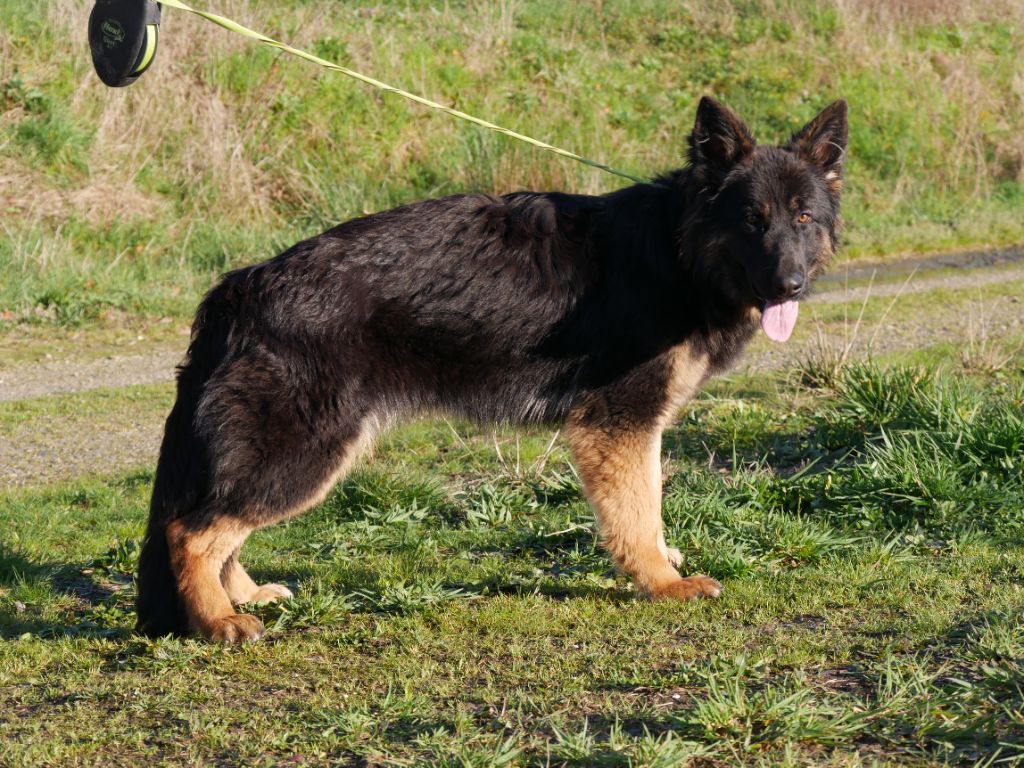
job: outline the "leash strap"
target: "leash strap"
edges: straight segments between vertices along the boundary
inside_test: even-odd
[[[201,17],[230,31],[286,52],[330,70],[336,71],[386,92],[392,93],[422,105],[538,148],[637,183],[652,184],[651,180],[616,169],[608,165],[582,156],[541,141],[404,90],[276,40],[244,26],[233,20],[217,14],[193,8],[180,0],[159,0],[161,5],[183,10]]]

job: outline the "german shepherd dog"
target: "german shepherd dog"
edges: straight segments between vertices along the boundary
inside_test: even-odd
[[[404,419],[430,413],[454,414],[486,423],[563,425],[584,490],[596,513],[601,541],[618,567],[650,598],[686,600],[720,594],[721,584],[705,576],[679,576],[680,552],[667,547],[661,527],[661,432],[707,378],[729,366],[760,326],[770,338],[784,342],[794,327],[799,302],[835,251],[848,118],[845,101],[833,102],[783,146],[758,146],[738,116],[708,97],[699,104],[685,168],[603,196],[520,192],[503,196],[459,195],[412,204],[344,223],[263,263],[231,272],[208,293],[198,310],[186,359],[178,370],[176,402],[166,422],[138,578],[138,630],[149,635],[195,632],[213,641],[235,642],[258,639],[264,627],[255,616],[236,613],[235,605],[290,596],[284,585],[256,585],[240,564],[239,552],[250,532],[299,514],[320,502],[377,435]]]

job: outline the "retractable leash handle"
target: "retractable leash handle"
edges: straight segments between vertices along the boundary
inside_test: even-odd
[[[130,85],[144,73],[154,60],[158,44],[161,9],[159,4],[153,0],[97,0],[89,18],[88,35],[94,67],[101,80],[108,86],[121,87]]]

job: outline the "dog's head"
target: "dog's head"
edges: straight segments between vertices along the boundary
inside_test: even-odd
[[[707,96],[700,103],[690,142],[690,159],[695,181],[707,196],[709,236],[715,243],[715,258],[727,260],[728,271],[737,278],[736,297],[762,309],[762,326],[771,339],[785,342],[795,325],[798,303],[814,280],[824,269],[835,249],[842,181],[842,166],[847,144],[847,102],[836,100],[781,146],[757,146],[747,127],[732,111]]]

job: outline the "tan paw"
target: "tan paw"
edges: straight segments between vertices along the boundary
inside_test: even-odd
[[[229,644],[256,641],[264,634],[264,625],[257,617],[245,614],[234,614],[214,621],[202,634],[210,641]]]
[[[697,575],[664,584],[651,590],[651,599],[662,600],[679,600],[688,601],[703,597],[717,597],[721,594],[723,587],[717,580],[704,576]]]
[[[274,602],[281,599],[294,597],[292,591],[283,585],[271,583],[260,586],[245,602],[260,604]]]
[[[664,554],[669,563],[674,567],[679,567],[683,562],[683,556],[679,549],[667,547]]]

